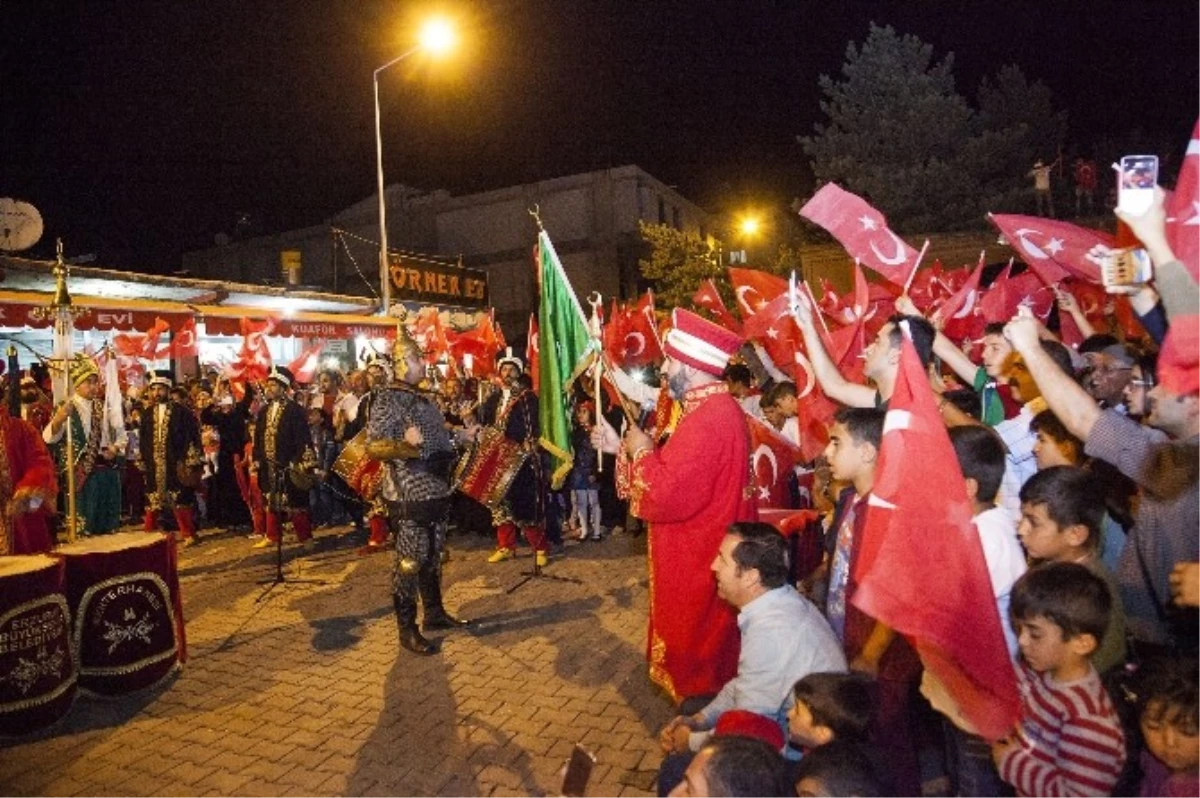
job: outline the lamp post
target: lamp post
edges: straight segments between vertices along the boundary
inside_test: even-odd
[[[388,256],[388,247],[382,154],[381,113],[379,95],[379,77],[382,72],[420,51],[438,54],[447,51],[453,44],[453,31],[445,21],[433,20],[423,27],[419,44],[374,70],[373,75],[375,127],[377,166],[376,172],[377,184],[380,246],[379,263],[381,290],[382,314],[387,315],[391,302],[391,289]]]

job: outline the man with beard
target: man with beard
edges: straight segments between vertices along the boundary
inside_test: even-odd
[[[140,452],[145,469],[147,507],[144,518],[145,532],[156,531],[160,511],[171,510],[178,525],[183,547],[190,546],[196,541],[195,488],[199,484],[202,455],[199,426],[194,413],[188,408],[171,399],[172,379],[169,371],[156,371],[148,383],[149,405],[143,413],[139,435]]]
[[[53,447],[61,478],[59,487],[65,490],[67,486],[65,475],[68,461],[66,427],[70,423],[77,513],[77,532],[85,535],[110,533],[120,526],[121,494],[119,469],[123,464],[127,438],[120,409],[107,407],[100,389],[99,371],[91,358],[82,354],[76,356],[69,364],[69,377],[74,393],[70,399],[59,406],[43,431],[43,441]],[[64,500],[60,509],[67,510],[67,504]],[[109,417],[115,412],[116,418]]]
[[[650,609],[648,651],[650,677],[676,700],[714,696],[737,671],[739,640],[735,611],[719,598],[709,569],[732,522],[757,520],[749,469],[750,442],[744,414],[721,377],[729,359],[742,343],[737,335],[686,310],[676,309],[663,345],[668,389],[683,405],[679,423],[666,444],[656,449],[652,438],[633,425],[621,443],[610,425],[600,422],[592,440],[600,449],[614,453],[623,448],[617,474],[618,488],[629,495],[631,513],[649,524]],[[699,708],[688,703],[679,712],[687,715]]]
[[[374,393],[368,428],[367,456],[384,464],[385,475],[381,492],[395,536],[396,553],[392,579],[393,599],[402,647],[418,655],[431,655],[437,650],[422,634],[416,623],[418,593],[424,608],[423,631],[464,626],[469,622],[451,617],[443,607],[441,592],[441,552],[444,546],[451,491],[448,478],[455,462],[453,445],[437,405],[415,389],[423,374],[419,350],[401,326],[397,339],[395,364],[398,378],[390,388]]]
[[[308,505],[308,493],[315,460],[305,412],[286,392],[292,387],[293,375],[286,367],[273,367],[266,380],[264,392],[267,403],[259,412],[255,423],[254,465],[265,501],[266,519],[266,537],[253,544],[256,549],[277,544],[281,539],[284,513],[290,517],[298,542],[307,547],[313,537]]]
[[[489,564],[500,562],[514,557],[519,525],[534,552],[537,566],[542,567],[548,563],[548,548],[544,525],[546,500],[542,465],[537,446],[540,435],[538,399],[535,393],[521,383],[524,365],[522,360],[514,355],[510,346],[498,361],[498,370],[502,387],[487,398],[479,409],[479,423],[499,428],[508,439],[525,447],[529,454],[513,480],[504,498],[491,512],[497,533],[498,548],[488,559]]]

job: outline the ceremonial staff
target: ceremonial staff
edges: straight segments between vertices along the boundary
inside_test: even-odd
[[[589,330],[594,340],[596,348],[596,355],[593,376],[593,393],[595,404],[595,412],[598,417],[602,409],[601,392],[601,384],[603,356],[601,309],[603,300],[599,292],[594,292],[587,297],[592,309],[592,316],[589,322]],[[603,453],[598,447],[596,451],[597,461],[597,473],[603,473]],[[597,423],[595,417],[592,422]]]
[[[62,392],[65,401],[72,401],[72,396],[69,371],[71,355],[74,317],[87,309],[74,306],[67,287],[68,270],[63,257],[63,242],[58,238],[56,260],[52,273],[55,278],[55,292],[50,305],[32,309],[31,315],[39,319],[54,319],[55,352],[50,362],[51,367],[57,371],[56,382],[64,386]],[[66,426],[66,454],[67,531],[68,542],[75,543],[77,533],[75,467],[75,444],[71,420],[69,414]]]

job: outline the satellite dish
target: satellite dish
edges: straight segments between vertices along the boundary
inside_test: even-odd
[[[29,203],[9,198],[0,198],[0,251],[20,251],[33,246],[43,235],[43,222],[40,214],[34,206]]]

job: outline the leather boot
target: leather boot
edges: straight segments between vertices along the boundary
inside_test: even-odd
[[[450,629],[464,627],[471,624],[470,620],[457,618],[449,614],[445,609],[442,602],[441,587],[441,568],[435,567],[424,569],[419,575],[419,589],[424,610],[424,618],[422,627],[425,631]]]
[[[423,637],[416,623],[416,609],[415,604],[405,604],[399,596],[393,595],[393,602],[398,624],[400,646],[416,654],[426,656],[436,653],[436,649],[429,640]]]

